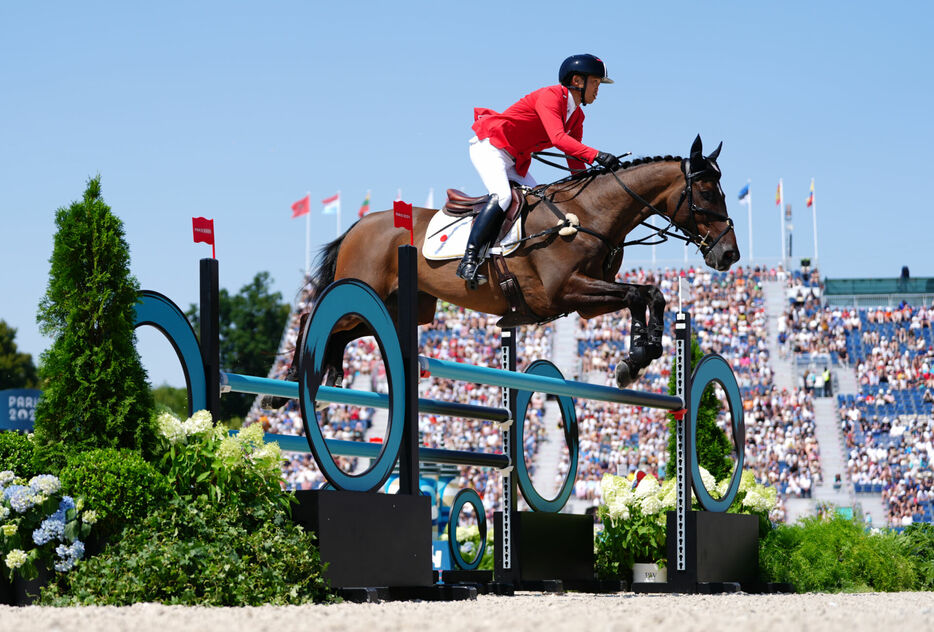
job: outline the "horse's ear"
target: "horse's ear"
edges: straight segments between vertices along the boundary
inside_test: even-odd
[[[690,152],[690,156],[692,160],[702,158],[702,143],[700,135],[698,134],[693,143]]]
[[[714,151],[708,156],[708,160],[713,161],[715,161],[719,155],[722,148],[722,140],[720,143]]]

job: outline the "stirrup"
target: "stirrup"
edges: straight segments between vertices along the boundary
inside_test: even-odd
[[[473,290],[488,281],[487,277],[479,272],[482,262],[476,260],[470,261],[465,258],[460,263],[456,272],[456,276],[466,281],[468,289]]]

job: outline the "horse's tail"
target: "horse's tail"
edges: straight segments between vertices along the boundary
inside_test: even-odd
[[[329,243],[323,246],[319,251],[314,271],[310,280],[312,297],[317,297],[320,292],[335,280],[338,253],[344,239],[350,231],[350,228],[347,231]]]

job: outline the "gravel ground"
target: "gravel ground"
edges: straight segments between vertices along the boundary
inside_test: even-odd
[[[129,607],[48,608],[0,606],[0,631],[89,632],[97,631],[170,632],[196,631],[201,632],[273,632],[345,630],[411,630],[540,632],[553,629],[608,630],[690,630],[733,630],[748,632],[756,630],[807,631],[843,630],[847,632],[930,629],[934,614],[934,593],[811,594],[807,595],[635,595],[631,593],[604,595],[520,593],[513,597],[482,596],[471,602],[398,602],[375,605],[349,603],[326,606],[235,608],[204,608],[142,604]]]

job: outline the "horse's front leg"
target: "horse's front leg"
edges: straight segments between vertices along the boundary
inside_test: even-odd
[[[657,359],[662,356],[662,339],[664,331],[664,317],[666,301],[662,292],[656,287],[652,285],[643,285],[641,289],[643,299],[649,309],[649,316],[646,347],[647,356],[650,361]]]
[[[625,388],[638,379],[640,373],[651,361],[647,342],[646,311],[647,305],[643,295],[643,286],[611,282],[578,274],[572,276],[566,285],[562,294],[564,308],[568,311],[577,311],[584,319],[628,308],[631,314],[630,353],[617,364],[615,371],[615,378],[619,388]]]
[[[646,310],[646,304],[642,297],[641,287],[633,285],[634,293],[639,298],[633,300],[629,307],[631,318],[629,355],[622,360],[616,367],[615,378],[619,388],[625,388],[637,380],[642,370],[649,365],[652,359],[649,353],[647,341]]]

